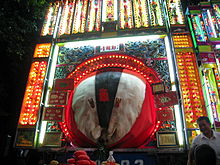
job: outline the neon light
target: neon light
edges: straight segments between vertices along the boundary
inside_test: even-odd
[[[44,36],[48,34],[49,32],[49,27],[52,16],[53,9],[51,6],[48,10],[48,13],[46,15],[45,22],[42,29],[41,35]]]
[[[42,121],[41,124],[40,132],[39,137],[39,144],[43,144],[44,139],[47,125],[47,121]]]
[[[126,37],[114,38],[104,39],[90,40],[82,41],[68,42],[64,44],[65,47],[70,48],[78,47],[86,45],[97,46],[115,45],[129,41],[139,41],[158,39],[165,37],[165,35],[151,35],[147,36],[142,36]]]
[[[117,3],[118,5],[118,0],[114,0],[114,21],[118,20],[118,8]]]
[[[202,12],[202,16],[204,23],[205,29],[203,29],[207,32],[208,36],[208,37],[213,38],[214,37],[214,33],[212,27],[210,23],[212,22],[212,19],[210,20],[208,13],[209,10],[207,9],[203,9]]]
[[[55,39],[57,36],[57,34],[59,27],[58,28],[59,21],[56,21],[56,23],[54,29],[53,38]],[[59,20],[61,15],[61,11],[62,11],[61,7],[59,7],[58,12],[57,18],[55,19]]]
[[[212,111],[212,107],[210,106],[211,104],[210,97],[204,97],[206,105],[207,112],[208,116],[210,119],[211,123],[213,123],[215,117],[214,116]],[[204,96],[209,95],[209,92],[207,87],[206,86],[206,79],[204,75],[203,74],[203,73],[200,74],[201,78],[202,84],[204,95]],[[205,70],[202,70],[200,66],[200,68],[201,72],[205,72]]]
[[[118,1],[116,0],[104,0],[103,2],[103,6],[102,10],[103,8],[102,15],[102,22],[109,22],[116,21],[118,19],[118,15],[117,10],[118,12],[118,7],[117,5]]]
[[[34,58],[49,57],[50,50],[51,44],[37,44],[35,50],[33,58],[34,56]]]
[[[187,18],[189,25],[190,31],[192,35],[191,34],[193,42],[193,43],[195,47],[196,48],[197,48],[197,44],[195,34],[193,30],[193,26],[190,18],[188,16]]]
[[[171,49],[168,37],[166,35],[165,40],[165,45],[167,45],[166,48],[167,56],[168,60],[168,64],[170,76],[170,80],[171,80],[172,87],[171,87],[174,92],[176,90],[175,79],[174,66],[172,58]]]
[[[173,35],[174,47],[176,48],[191,47],[192,47],[192,43],[189,35]]]
[[[210,69],[205,69],[203,70],[204,74],[205,89],[206,87],[209,95],[208,97],[209,105],[212,110],[213,116],[215,121],[219,121],[219,118],[218,113],[220,112],[220,108],[219,104],[220,100],[219,99],[218,90],[216,82],[214,73],[213,74],[213,69],[208,68]]]
[[[202,15],[200,14],[194,14],[192,15],[191,16],[193,25],[193,29],[194,29],[197,41],[206,41],[207,39],[207,35],[204,29],[205,29],[204,24],[204,23],[201,18],[202,18]]]
[[[175,115],[176,121],[177,133],[180,147],[182,144],[183,146],[184,140],[183,127],[182,122],[179,121],[182,121],[180,112],[179,105],[175,105],[174,108]]]
[[[54,49],[54,52],[52,56],[52,60],[50,70],[48,71],[49,75],[48,82],[48,87],[46,93],[45,105],[48,105],[48,100],[50,89],[52,89],[53,84],[54,80],[55,71],[57,59],[59,48],[59,47],[57,44]]]
[[[73,29],[73,33],[84,33],[85,31],[86,18],[87,12],[88,0],[78,0],[78,3],[76,3],[76,6],[74,18]]]

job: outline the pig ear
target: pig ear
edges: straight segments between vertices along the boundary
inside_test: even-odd
[[[88,101],[89,104],[92,109],[96,108],[95,107],[95,103],[93,99],[94,98],[89,98]]]

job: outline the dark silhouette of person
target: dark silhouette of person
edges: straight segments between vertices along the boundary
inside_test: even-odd
[[[216,165],[216,154],[214,149],[208,145],[207,144],[204,144],[200,145],[196,147],[195,146],[194,155],[195,161],[195,165]]]

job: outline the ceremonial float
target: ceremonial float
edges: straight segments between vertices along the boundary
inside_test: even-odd
[[[198,133],[196,121],[197,118],[208,114],[216,128],[218,128],[219,118],[219,99],[215,99],[219,93],[219,59],[215,60],[215,65],[207,65],[199,61],[198,55],[206,56],[208,52],[197,51],[196,41],[203,42],[202,33],[203,26],[209,26],[199,24],[201,4],[197,9],[198,14],[189,7],[186,17],[180,0],[68,0],[64,1],[54,1],[47,9],[39,42],[36,46],[30,71],[19,119],[15,144],[16,148],[45,150],[50,151],[68,146],[67,152],[82,148],[91,152],[101,147],[114,151],[117,161],[123,164],[136,164],[147,163],[156,164],[156,158],[148,153],[159,154],[164,152],[175,158],[175,153],[183,153],[188,148],[191,141]],[[204,16],[211,11],[219,20],[219,4],[212,2],[205,10],[201,9]],[[211,53],[214,57],[219,47],[215,38],[211,36],[211,40],[215,40],[214,49]],[[209,75],[214,75],[216,84],[211,91],[208,81],[213,79]],[[218,20],[215,26],[218,30]],[[212,99],[216,101],[214,107]],[[219,35],[219,30],[215,33]]]

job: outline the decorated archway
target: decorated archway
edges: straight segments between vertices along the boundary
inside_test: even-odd
[[[154,105],[154,97],[152,91],[151,84],[160,83],[161,81],[155,71],[145,65],[143,61],[125,54],[111,52],[111,53],[100,54],[89,59],[83,62],[75,68],[75,70],[67,76],[68,79],[72,79],[74,82],[74,89],[70,93],[67,106],[65,112],[65,121],[60,124],[63,132],[72,144],[82,147],[96,147],[100,140],[104,141],[107,147],[128,148],[140,146],[147,143],[152,136],[157,131],[159,122],[156,119],[156,108]],[[94,85],[94,97],[87,93],[92,90]],[[134,122],[127,124],[125,123],[130,120]],[[111,84],[110,87],[106,87],[106,84]],[[123,127],[127,130],[123,133]],[[110,76],[112,81],[108,81]],[[121,115],[126,111],[126,115]],[[131,98],[126,97],[130,94]],[[129,103],[128,99],[133,100]],[[126,85],[126,92],[124,91]],[[83,100],[81,98],[83,94]]]

